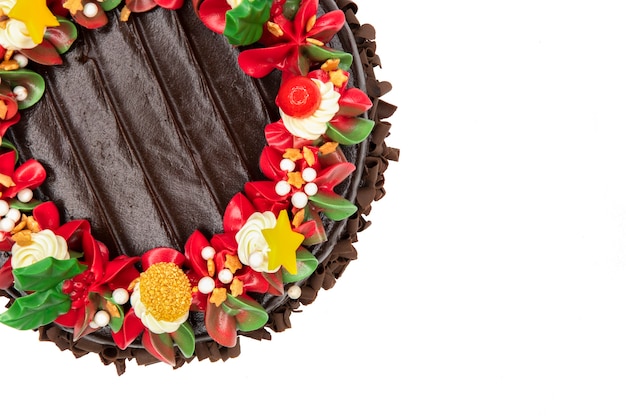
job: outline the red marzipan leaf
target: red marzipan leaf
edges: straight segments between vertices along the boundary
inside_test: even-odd
[[[164,362],[174,367],[176,364],[175,355],[175,351],[173,346],[173,342],[169,334],[155,334],[147,330],[142,336],[142,342],[146,350],[149,352],[159,360]]]
[[[145,12],[152,9],[158,5],[154,0],[126,0],[126,5],[131,12],[138,13]]]
[[[8,129],[19,121],[21,117],[19,113],[17,113],[10,119],[0,121],[0,137],[4,136],[6,132]]]
[[[55,323],[68,328],[73,328],[77,321],[78,315],[78,311],[70,309],[66,314],[63,314],[58,317],[54,321]]]
[[[255,209],[250,201],[246,197],[243,193],[237,193],[230,201],[225,210],[223,221],[224,232],[235,232],[240,230],[248,219],[255,211]]]
[[[41,204],[37,206],[33,209],[33,216],[39,225],[41,229],[47,229],[54,230],[59,227],[60,223],[60,217],[58,209],[56,205],[52,201],[48,201]]]
[[[6,114],[3,121],[7,121],[13,118],[18,113],[19,107],[14,95],[11,90],[10,86],[7,84],[0,84],[0,100],[4,101],[6,107]]]
[[[212,247],[218,252],[225,251],[231,253],[237,253],[237,243],[235,237],[235,233],[227,233],[217,234],[212,237],[210,242]]]
[[[68,245],[71,249],[82,250],[82,236],[85,231],[90,231],[90,224],[85,220],[74,220],[66,223],[60,226],[54,231],[56,235],[63,237],[68,243]]]
[[[201,3],[199,7],[196,7],[196,11],[201,21],[210,29],[218,34],[222,34],[225,28],[226,20],[226,12],[231,9],[226,0],[206,0]],[[198,3],[198,1],[194,1],[194,3]]]
[[[12,273],[11,259],[10,257],[0,269],[0,289],[7,289],[13,285],[14,281],[14,277]]]
[[[180,8],[184,3],[184,0],[155,0],[155,1],[160,7],[168,9],[173,10]]]
[[[42,43],[31,49],[25,49],[19,50],[22,54],[31,60],[40,64],[47,65],[61,65],[63,62],[61,57],[56,49],[51,42],[44,39]]]
[[[208,276],[207,261],[203,259],[201,255],[202,249],[210,245],[208,240],[200,231],[196,230],[190,236],[185,245],[185,255],[193,270],[201,277]]]
[[[226,347],[234,347],[237,342],[237,326],[235,317],[227,314],[221,307],[217,307],[214,303],[208,303],[205,319],[205,324],[207,331],[211,337],[219,344]]]
[[[249,182],[244,185],[244,190],[247,195],[255,199],[259,198],[274,202],[284,200],[284,198],[277,194],[275,190],[275,181],[255,181],[253,182]]]
[[[147,251],[142,255],[141,260],[141,264],[144,271],[154,264],[162,262],[170,262],[175,264],[180,267],[185,261],[185,256],[178,251],[171,248],[165,247],[158,247]]]
[[[92,2],[97,6],[98,10],[95,16],[91,17],[85,16],[82,11],[77,11],[77,13],[72,16],[73,20],[80,25],[88,29],[95,29],[100,28],[104,26],[108,23],[108,18],[105,11],[102,8],[97,2]]]
[[[327,168],[320,172],[318,176],[315,180],[315,182],[318,186],[320,190],[331,190],[337,185],[347,178],[355,169],[355,167],[352,163],[346,162],[333,165]]]
[[[278,121],[267,125],[265,129],[265,134],[266,140],[269,146],[283,151],[289,148],[294,147],[294,136],[286,129],[282,120],[282,119]]]
[[[247,266],[242,272],[237,274],[237,278],[243,282],[244,286],[244,292],[254,292],[263,294],[267,292],[269,288],[269,284],[262,273],[255,271]]]
[[[324,43],[328,43],[335,34],[342,28],[345,23],[345,16],[342,10],[333,10],[321,16],[317,19],[315,24],[311,30],[307,33],[307,37],[316,39]]]
[[[269,47],[250,49],[241,52],[238,58],[240,68],[247,74],[256,78],[261,78],[266,76],[275,68],[282,70],[294,65],[296,59],[298,55],[298,49],[296,45],[290,44],[281,44]]]
[[[25,188],[35,189],[43,183],[46,177],[46,172],[43,166],[36,160],[27,160],[16,169],[12,177],[15,185],[7,189],[2,195],[6,197],[14,197],[21,190]]]
[[[15,151],[11,150],[11,151],[0,154],[0,173],[12,177],[14,172],[15,164]]]
[[[145,328],[141,321],[134,313],[134,309],[131,308],[127,314],[125,315],[122,327],[118,333],[113,332],[112,335],[114,341],[119,348],[123,350],[127,348],[141,333]]]
[[[305,33],[307,23],[308,23],[310,18],[316,15],[319,7],[319,0],[303,0],[293,20],[294,26],[294,31],[298,37],[299,36]]]
[[[356,88],[349,88],[341,96],[339,100],[340,109],[338,113],[339,115],[350,116],[359,116],[369,109],[373,105],[366,93]]]
[[[127,288],[133,280],[137,278],[140,273],[135,267],[135,264],[141,259],[138,257],[130,257],[125,255],[121,255],[110,261],[106,266],[104,274],[104,280],[101,284],[109,283],[112,289],[121,288]]]
[[[262,152],[260,159],[260,167],[262,172],[267,178],[271,179],[275,179],[284,177],[284,171],[280,168],[280,164],[283,158],[283,152],[275,148],[265,147]]]

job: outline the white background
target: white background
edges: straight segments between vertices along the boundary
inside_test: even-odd
[[[393,82],[394,90],[385,99],[399,106],[388,145],[401,148],[401,161],[386,172],[387,196],[373,206],[371,228],[360,235],[359,256],[331,291],[322,292],[315,303],[292,317],[293,329],[275,335],[271,342],[242,341],[242,356],[224,363],[195,362],[173,372],[165,366],[136,367],[131,363],[126,374],[118,378],[113,367],[102,367],[95,355],[77,360],[48,343],[38,343],[36,334],[0,328],[0,389],[1,415],[33,416],[51,401],[61,413],[75,415],[91,411],[94,416],[165,416],[170,415],[288,417],[626,417],[626,190],[626,81],[626,4],[616,1],[397,1],[359,0],[359,19],[378,28],[378,51],[384,63],[378,78]],[[26,363],[13,360],[19,354],[30,360]]]

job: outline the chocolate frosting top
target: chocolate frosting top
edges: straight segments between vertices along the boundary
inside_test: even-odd
[[[195,15],[189,1],[178,11],[158,9],[134,16],[126,23],[113,16],[106,27],[93,31],[81,30],[78,42],[64,57],[64,66],[38,68],[48,83],[43,100],[24,114],[23,121],[9,130],[8,139],[16,145],[22,159],[39,159],[49,174],[37,197],[56,202],[63,220],[89,219],[95,237],[109,248],[112,257],[120,254],[139,255],[151,248],[165,246],[182,250],[185,241],[196,228],[208,236],[222,232],[222,215],[232,196],[241,191],[245,182],[263,179],[257,162],[265,144],[264,127],[280,118],[274,102],[281,78],[277,71],[260,80],[245,75],[237,66],[238,49],[231,46],[224,37],[207,29]],[[360,216],[369,212],[369,203],[383,196],[382,177],[388,159],[397,160],[397,152],[383,145],[389,125],[380,121],[395,109],[377,100],[390,86],[375,79],[372,68],[378,64],[371,26],[361,26],[355,18],[356,6],[352,2],[321,0],[321,10],[326,11],[341,7],[349,21],[330,46],[353,53],[355,59],[351,74],[353,85],[369,93],[375,102],[369,116],[378,122],[369,140],[344,150],[347,159],[358,167],[353,175],[334,190],[358,205],[360,211],[347,221],[326,224],[329,240],[311,249],[321,263],[316,273],[303,286],[303,294],[299,302],[283,297],[268,297],[261,301],[272,316],[268,328],[279,331],[289,327],[289,314],[301,303],[311,303],[320,287],[330,287],[356,253],[351,245],[358,231],[368,224]],[[106,334],[93,334],[73,343],[70,332],[52,325],[41,328],[42,339],[53,339],[61,349],[71,348],[77,356],[89,352],[98,352],[105,363],[115,363],[119,374],[124,372],[124,359],[134,358],[143,365],[156,361],[137,344],[122,352],[112,345]],[[203,332],[201,319],[197,326],[197,358],[224,359],[238,355],[239,346],[229,349],[218,346]],[[270,338],[267,329],[248,334],[256,338]]]

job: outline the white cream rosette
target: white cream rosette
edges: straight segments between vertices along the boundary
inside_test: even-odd
[[[151,314],[146,306],[141,300],[141,296],[140,283],[137,283],[134,288],[130,300],[136,315],[149,330],[155,334],[170,333],[174,332],[188,319],[189,313],[188,311],[173,321],[161,320],[157,319],[154,315]]]
[[[26,245],[14,244],[11,251],[12,252],[11,265],[13,269],[29,266],[48,257],[52,257],[61,260],[65,260],[70,258],[67,243],[64,238],[55,235],[53,231],[47,229],[42,231],[31,234],[31,243]]]
[[[279,108],[280,115],[287,130],[294,135],[309,140],[316,140],[327,131],[327,123],[336,115],[339,110],[339,100],[341,95],[335,90],[332,82],[324,83],[317,79],[311,79],[319,88],[321,95],[321,102],[318,108],[312,115],[305,118],[298,118],[287,115]]]
[[[6,49],[14,50],[31,49],[37,46],[37,45],[31,37],[25,24],[19,20],[13,19],[8,19],[3,27],[0,27],[0,44]],[[5,16],[12,10],[17,0],[0,0],[0,8]]]
[[[238,257],[242,263],[249,266],[256,271],[261,272],[268,272],[272,273],[278,271],[280,267],[273,270],[269,270],[268,265],[268,253],[270,249],[268,244],[261,230],[274,228],[277,222],[276,217],[272,212],[267,211],[262,213],[256,212],[250,216],[242,228],[235,236],[238,246]]]

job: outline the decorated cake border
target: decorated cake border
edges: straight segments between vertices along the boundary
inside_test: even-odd
[[[109,260],[107,251],[91,234],[89,221],[76,219],[63,224],[53,202],[34,201],[33,190],[45,181],[45,169],[35,160],[18,163],[16,148],[4,140],[0,164],[3,198],[8,196],[7,225],[0,224],[3,248],[11,252],[11,258],[0,271],[0,295],[10,297],[9,309],[0,315],[0,322],[18,329],[39,329],[40,340],[53,341],[62,350],[71,350],[77,358],[90,352],[98,353],[104,364],[113,364],[121,375],[129,358],[143,365],[164,361],[176,368],[195,359],[225,360],[240,355],[239,335],[263,340],[290,327],[290,313],[314,301],[320,289],[330,289],[357,254],[352,244],[357,241],[357,234],[370,225],[366,218],[373,202],[384,196],[384,174],[390,161],[397,161],[399,152],[385,144],[391,125],[385,121],[396,109],[380,98],[390,90],[390,83],[377,81],[374,70],[379,64],[373,27],[360,24],[356,17],[357,7],[352,1],[336,0],[337,9],[318,15],[318,0],[192,0],[198,16],[208,28],[227,37],[231,45],[263,45],[240,53],[241,70],[256,78],[278,69],[284,77],[277,101],[282,118],[266,128],[267,145],[259,162],[267,180],[246,183],[243,192],[233,197],[224,217],[224,233],[208,238],[196,230],[182,251],[164,247],[152,249],[140,256],[122,256]],[[27,68],[28,61],[58,66],[78,35],[76,24],[92,30],[108,24],[108,12],[120,9],[120,19],[158,7],[176,10],[184,1],[134,0],[76,1],[37,0],[37,12],[22,0],[8,0],[13,9],[3,10],[5,23],[24,23],[31,40],[36,46],[7,48],[0,70],[0,97],[6,108],[0,122],[1,135],[20,119],[20,110],[33,106],[45,92],[45,80]],[[326,240],[322,217],[346,224],[332,251],[320,262],[306,248]],[[352,31],[359,57],[331,49],[328,44],[339,31],[347,28]],[[204,313],[209,339],[197,339],[178,307]],[[354,204],[334,193],[332,189],[350,175],[360,177]],[[358,168],[345,160],[340,148],[363,143],[368,147],[364,161]],[[366,91],[347,86],[352,66],[364,69]],[[281,296],[282,303],[267,310],[251,297],[259,293]],[[97,336],[98,329],[111,327],[113,342]],[[323,120],[324,130],[308,127],[307,119]],[[38,246],[55,251],[42,257],[32,249]],[[37,303],[51,307],[47,310],[30,309]],[[168,296],[157,293],[167,281]],[[14,40],[5,39],[0,25],[0,45]],[[177,294],[178,300],[166,303],[161,300]]]

